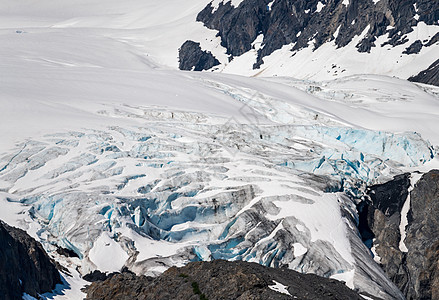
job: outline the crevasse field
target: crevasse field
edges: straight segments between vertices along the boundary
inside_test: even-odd
[[[64,274],[65,284],[52,294],[43,296],[49,299],[81,299],[85,296],[79,289],[86,283],[79,277],[93,270],[118,271],[125,265],[138,274],[156,275],[174,265],[183,265],[189,261],[220,259],[253,261],[268,266],[283,266],[345,281],[349,287],[388,299],[401,298],[400,292],[386,277],[357,233],[355,204],[363,198],[365,185],[383,182],[402,172],[425,171],[438,166],[439,88],[409,82],[386,74],[404,77],[429,67],[430,61],[406,62],[392,71],[387,63],[357,67],[355,54],[349,62],[348,76],[342,77],[320,72],[316,60],[326,61],[329,54],[341,57],[330,45],[309,57],[310,63],[290,72],[273,62],[264,74],[257,76],[244,68],[246,57],[240,57],[220,71],[199,73],[178,71],[178,48],[186,39],[196,36],[210,37],[205,44],[219,57],[226,57],[216,33],[195,22],[195,15],[210,1],[198,0],[185,1],[95,0],[61,1],[1,0],[0,9],[0,219],[25,230],[42,243],[47,251],[71,271],[71,276]],[[80,258],[66,258],[55,253],[57,246],[73,250]],[[418,26],[416,36],[431,35],[436,28]],[[268,57],[267,63],[282,56],[281,50]]]

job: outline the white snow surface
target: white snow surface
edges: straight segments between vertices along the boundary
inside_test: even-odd
[[[211,4],[215,11],[219,6],[221,4],[225,5],[226,3],[230,2],[233,7],[238,7],[243,0],[213,0],[211,3]]]
[[[439,89],[383,75],[358,75],[352,67],[345,78],[316,72],[318,64],[327,59],[324,49],[312,53],[305,49],[281,67],[283,48],[265,60],[263,73],[257,78],[230,74],[181,72],[176,70],[179,45],[192,36],[203,37],[202,48],[212,50],[221,61],[228,60],[214,32],[193,21],[196,15],[209,1],[124,1],[80,0],[40,1],[22,0],[0,4],[0,173],[0,219],[23,229],[42,242],[47,251],[67,267],[81,272],[66,280],[71,289],[46,297],[50,299],[82,299],[80,276],[92,270],[115,271],[126,265],[138,274],[156,275],[172,265],[182,265],[190,260],[237,259],[257,262],[269,266],[286,265],[301,272],[314,272],[347,281],[348,285],[373,294],[380,289],[379,282],[357,280],[356,254],[352,252],[349,223],[340,211],[343,206],[339,190],[342,183],[345,191],[359,197],[365,184],[382,182],[404,171],[437,166],[436,150],[439,143]],[[244,66],[256,57],[254,52],[234,60],[221,71],[255,76]],[[361,72],[403,75],[410,72],[383,64],[378,71],[368,64]],[[65,259],[55,255],[57,245],[77,252],[81,259]],[[305,54],[317,60],[309,65],[292,68]],[[415,31],[419,35],[430,35],[437,29],[426,27]],[[356,65],[355,56],[351,60],[340,64]],[[427,59],[416,68],[430,64]],[[295,80],[291,75],[311,80]]]
[[[293,244],[294,250],[294,255],[298,257],[299,256],[301,256],[305,254],[306,252],[307,254],[308,249],[303,246],[303,245],[299,243],[295,243]]]
[[[89,259],[95,264],[97,268],[103,272],[116,272],[121,270],[129,256],[114,239],[109,236],[108,232],[103,232],[95,241],[92,250],[91,248],[89,254]]]
[[[273,280],[273,282],[276,284],[268,286],[271,289],[277,292],[291,296],[291,295],[288,291],[288,286],[286,286],[278,282]]]
[[[86,294],[80,290],[86,285],[89,285],[90,283],[82,279],[80,274],[73,268],[69,268],[69,275],[65,274],[61,274],[62,278],[63,284],[58,284],[53,292],[41,294],[40,297],[42,299],[50,299],[65,300],[84,299],[86,296]]]
[[[319,1],[317,5],[316,13],[317,12],[319,12],[325,7],[325,3],[324,5],[323,3]]]
[[[355,270],[345,272],[336,274],[331,276],[331,278],[343,281],[347,284],[346,285],[352,289],[354,288],[354,280]]]

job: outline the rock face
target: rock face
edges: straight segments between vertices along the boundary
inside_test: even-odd
[[[180,61],[179,68],[182,70],[192,70],[197,71],[208,70],[215,66],[220,64],[218,60],[211,53],[206,51],[202,51],[200,44],[192,41],[186,41],[179,50],[179,63]]]
[[[392,181],[380,185],[376,185],[369,187],[368,193],[372,201],[372,206],[362,208],[367,210],[367,223],[373,234],[370,238],[375,238],[373,243],[376,249],[376,252],[381,259],[380,263],[383,269],[389,277],[400,289],[408,283],[408,275],[403,265],[407,254],[400,251],[399,246],[401,236],[399,228],[401,217],[401,211],[408,195],[408,189],[410,185],[410,174],[404,174],[395,177]],[[369,244],[366,240],[366,244],[372,246],[372,239]]]
[[[406,173],[406,174],[395,176],[393,180],[384,184],[379,185],[369,186],[368,193],[372,201],[373,206],[380,211],[387,217],[392,217],[396,213],[400,212],[407,198],[408,194],[408,189],[410,186],[410,174]]]
[[[417,40],[413,43],[408,47],[407,46],[406,50],[402,53],[410,55],[411,54],[416,54],[420,52],[423,46],[422,42],[419,40]]]
[[[439,292],[438,288],[439,280],[438,266],[439,256],[439,170],[434,170],[423,175],[410,194],[410,209],[407,216],[406,237],[404,241],[407,251],[400,249],[400,225],[402,204],[407,200],[409,182],[407,174],[396,177],[392,181],[385,184],[371,187],[369,193],[372,199],[373,205],[369,207],[368,224],[375,237],[374,245],[382,267],[391,280],[401,289],[407,299],[439,299]]]
[[[87,300],[98,299],[102,300],[111,299],[209,299],[289,299],[293,298],[300,299],[363,299],[357,294],[338,281],[321,277],[311,274],[303,274],[287,269],[277,269],[265,267],[258,264],[239,261],[230,262],[222,260],[217,260],[210,262],[193,262],[181,268],[172,267],[155,279],[143,276],[138,277],[131,273],[124,273],[116,275],[102,282],[94,282],[87,290]],[[277,292],[276,289],[284,292]]]
[[[210,3],[197,15],[197,21],[203,22],[206,27],[218,31],[222,45],[232,57],[241,55],[252,49],[252,44],[259,35],[263,34],[263,41],[254,68],[259,68],[263,62],[263,58],[285,45],[294,43],[292,50],[299,50],[306,47],[310,44],[316,49],[326,42],[334,40],[337,47],[343,47],[352,41],[355,36],[362,36],[356,46],[359,52],[370,52],[371,48],[388,44],[394,46],[408,43],[406,35],[411,32],[418,22],[423,22],[429,25],[436,24],[439,19],[439,8],[438,1],[418,0],[403,1],[395,0],[383,0],[379,1],[365,0],[349,1],[349,5],[340,0],[243,0],[237,8],[233,6],[232,1],[221,1],[216,8]],[[421,48],[434,44],[433,40],[417,41],[412,45],[407,45],[406,55],[419,52]],[[388,33],[388,40],[382,45],[376,45],[377,38]],[[185,56],[192,56],[186,53]]]
[[[439,299],[439,294],[437,282],[439,281],[438,265],[439,257],[438,249],[439,237],[439,170],[434,170],[426,174],[419,180],[411,194],[411,205],[408,216],[407,236],[405,242],[408,249],[407,259],[405,264],[410,275],[410,284],[403,290],[409,299]]]
[[[22,230],[11,227],[0,221],[0,294],[4,300],[13,299],[21,299],[23,292],[37,298],[39,294],[52,291],[57,283],[62,283],[59,273],[55,266],[54,262],[50,259],[40,244],[28,235]]]
[[[418,82],[433,85],[439,86],[439,59],[429,66],[429,68],[421,72],[417,75],[409,78],[409,80],[413,82]]]

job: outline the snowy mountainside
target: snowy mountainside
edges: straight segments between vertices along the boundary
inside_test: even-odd
[[[1,28],[22,32],[24,27],[33,29],[50,27],[54,31],[61,28],[63,32],[81,32],[82,36],[110,38],[128,45],[144,53],[157,65],[174,68],[179,67],[179,50],[186,41],[198,43],[201,50],[212,54],[221,64],[211,69],[217,72],[250,76],[290,76],[301,79],[326,80],[360,74],[381,74],[407,79],[429,68],[436,61],[439,44],[439,21],[437,17],[437,1],[414,0],[410,1],[387,0],[325,1],[257,0],[227,1],[192,0],[184,3],[173,0],[161,1],[151,0],[146,3],[136,0],[120,3],[116,1],[107,1],[103,10],[101,0],[73,2],[66,0],[60,1],[55,5],[47,0],[36,2],[30,0],[1,6],[0,13],[2,17]],[[192,47],[186,57],[191,58],[191,53],[200,53]]]
[[[206,64],[204,68],[230,73],[257,76],[269,76],[278,75],[291,76],[302,79],[328,79],[367,73],[392,75],[406,79],[428,68],[438,58],[437,54],[439,45],[439,5],[438,1],[360,0],[350,1],[328,0],[297,1],[291,0],[246,0],[237,2],[231,1],[212,1],[197,16],[197,20],[209,28],[217,31],[227,55],[217,54],[216,41],[212,40],[210,45],[200,45],[200,47],[216,56],[221,64]],[[183,43],[180,52],[180,68],[190,71],[191,65],[185,62],[194,50]],[[191,40],[195,42],[207,42],[194,36]],[[418,78],[422,83],[426,79]]]
[[[184,264],[191,260],[206,260],[219,258],[248,260],[271,266],[282,266],[346,281],[349,287],[387,299],[403,297],[375,262],[356,230],[358,219],[355,204],[362,199],[366,185],[384,182],[394,175],[420,168],[426,170],[437,164],[439,95],[437,88],[379,75],[357,75],[326,81],[299,80],[287,77],[253,78],[227,74],[182,72],[164,67],[177,65],[178,47],[191,34],[209,34],[220,44],[215,32],[191,20],[209,1],[148,1],[105,1],[105,11],[100,0],[73,2],[65,0],[56,3],[28,1],[0,6],[1,21],[0,76],[0,181],[1,219],[26,230],[76,276],[70,283],[75,293],[63,299],[81,298],[79,276],[92,270],[115,271],[125,266],[140,274],[156,274],[171,266]],[[55,252],[58,247],[73,250],[80,258],[63,258]]]

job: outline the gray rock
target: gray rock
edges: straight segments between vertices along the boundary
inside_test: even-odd
[[[217,260],[210,262],[194,262],[180,268],[172,267],[155,279],[126,273],[116,275],[111,278],[101,282],[94,282],[87,290],[87,300],[102,299],[152,299],[156,300],[163,299],[208,299],[212,300],[227,299],[262,299],[362,299],[358,294],[348,288],[340,281],[321,277],[311,274],[302,274],[286,268],[277,269],[265,267],[259,264],[240,261],[229,262],[222,260]],[[286,287],[290,295],[275,291],[269,287],[275,285],[275,281]]]
[[[420,72],[418,75],[411,77],[407,80],[414,82],[417,82],[427,84],[439,86],[439,59],[438,59],[425,70]]]
[[[380,211],[387,217],[391,217],[396,213],[400,212],[407,198],[408,194],[408,189],[410,185],[410,174],[406,173],[406,174],[395,176],[393,180],[383,184],[370,186],[367,193],[370,197],[372,201],[373,206]]]
[[[272,5],[270,10],[267,5],[271,0],[243,0],[238,7],[232,7],[231,2],[221,3],[215,11],[210,3],[198,14],[197,21],[203,22],[206,27],[217,30],[223,44],[231,58],[244,54],[252,48],[252,43],[260,33],[264,35],[262,47],[258,51],[258,58],[253,68],[259,68],[263,62],[263,58],[285,45],[295,43],[293,51],[308,47],[309,43],[313,41],[315,50],[326,42],[334,40],[337,47],[343,47],[350,43],[354,37],[359,35],[369,26],[368,31],[364,37],[356,46],[359,52],[370,52],[378,37],[388,34],[388,39],[383,45],[389,44],[393,46],[404,44],[408,41],[406,36],[418,22],[424,22],[429,25],[436,24],[439,19],[439,6],[437,1],[419,0],[402,1],[396,0],[382,0],[375,4],[372,0],[365,0],[351,1],[347,7],[339,0],[276,0]],[[317,11],[317,5],[320,1],[325,5],[321,11]],[[417,51],[422,44],[417,43],[410,51]],[[334,36],[338,28],[340,34]]]
[[[435,34],[435,35],[424,45],[428,47],[438,42],[439,42],[439,32]]]
[[[22,230],[11,227],[0,221],[0,291],[1,299],[7,300],[11,299],[22,299],[22,294],[25,293],[38,298],[38,294],[52,291],[58,283],[62,283],[60,275],[55,266],[54,262],[46,253],[40,244]]]
[[[180,70],[192,70],[197,71],[208,70],[215,66],[220,64],[219,62],[210,52],[202,51],[200,44],[193,41],[186,41],[179,50],[179,60],[180,64],[179,65]]]
[[[410,282],[404,290],[408,299],[439,299],[439,291],[437,283],[439,280],[439,274],[437,271],[437,264],[439,256],[438,248],[439,236],[439,170],[433,170],[426,174],[419,180],[411,194],[411,205],[408,216],[409,223],[406,229],[407,235],[405,242],[408,249],[407,259],[405,265],[409,274]]]
[[[229,1],[226,4],[220,3],[218,9],[214,12],[211,4],[209,4],[197,15],[197,21],[203,22],[207,28],[218,30],[221,37],[221,44],[227,49],[227,53],[233,56],[238,56],[250,50],[251,44],[256,38],[259,33],[263,32],[263,26],[268,24],[266,18],[268,14],[266,6],[270,1],[266,0],[246,0],[241,3],[238,8],[234,8]]]
[[[423,46],[422,42],[419,40],[417,40],[408,47],[407,47],[405,51],[403,51],[403,54],[407,54],[408,55],[412,54],[416,54],[420,52]]]
[[[410,194],[410,209],[408,215],[408,224],[406,228],[406,237],[404,242],[409,252],[403,252],[398,248],[401,238],[399,226],[401,218],[401,210],[407,196],[407,174],[396,177],[386,184],[374,186],[369,190],[373,203],[369,208],[369,226],[375,236],[375,242],[376,252],[381,259],[381,266],[389,277],[401,290],[407,299],[439,299],[439,274],[438,270],[439,252],[439,170],[432,170],[422,176]]]

